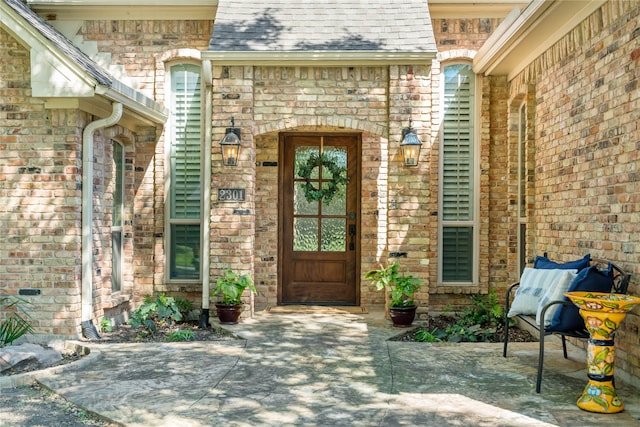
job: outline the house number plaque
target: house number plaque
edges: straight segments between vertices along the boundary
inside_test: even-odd
[[[218,188],[218,201],[223,202],[232,202],[245,201],[245,189],[231,188]]]

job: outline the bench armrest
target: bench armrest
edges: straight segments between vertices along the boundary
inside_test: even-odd
[[[511,284],[507,289],[505,297],[505,319],[509,310],[511,302],[511,297],[512,291],[520,285],[520,284],[521,283],[518,282]]]

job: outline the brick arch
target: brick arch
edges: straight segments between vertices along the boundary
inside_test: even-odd
[[[382,125],[349,117],[335,116],[307,117],[296,117],[284,118],[273,122],[257,124],[253,126],[253,135],[256,136],[274,132],[293,130],[301,128],[328,128],[361,131],[382,137],[386,137],[388,133],[388,128]]]
[[[477,52],[472,50],[466,49],[454,49],[450,50],[437,53],[437,60],[440,62],[458,59],[465,59],[472,60],[475,56]]]
[[[127,129],[119,126],[116,126],[105,129],[104,133],[106,138],[115,139],[119,141],[125,145],[129,145],[134,143],[136,139],[134,133]]]
[[[181,49],[174,49],[163,52],[158,58],[158,61],[165,64],[172,61],[179,60],[188,60],[201,61],[201,53],[198,49],[183,48]]]

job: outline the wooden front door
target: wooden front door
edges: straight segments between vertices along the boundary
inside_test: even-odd
[[[358,169],[360,137],[356,135],[316,134],[285,134],[280,137],[282,195],[280,205],[281,243],[279,304],[359,305],[358,267],[359,245],[359,188]],[[333,179],[331,168],[335,173],[343,170],[349,182],[338,184],[329,201],[326,196],[314,201],[321,194],[319,190],[328,189],[337,182]],[[323,166],[310,167],[318,157],[330,160]]]

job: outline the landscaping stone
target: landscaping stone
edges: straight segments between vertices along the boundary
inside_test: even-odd
[[[62,354],[58,351],[54,349],[45,347],[41,345],[29,343],[25,343],[18,345],[12,345],[0,349],[0,373],[13,369],[24,368],[26,364],[36,369],[44,368],[55,365],[62,360]]]

